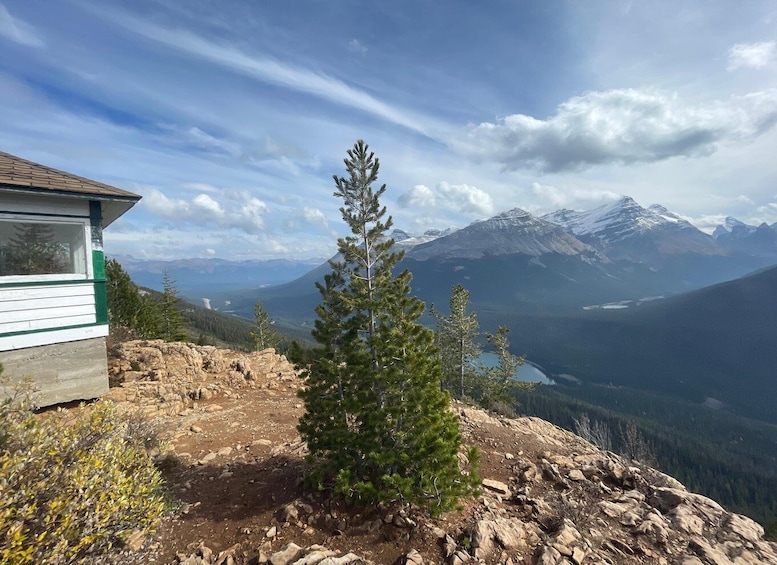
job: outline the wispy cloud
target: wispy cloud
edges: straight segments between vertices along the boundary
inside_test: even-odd
[[[494,123],[488,122],[472,127],[464,139],[453,143],[475,160],[499,162],[506,170],[537,169],[542,172],[581,170],[595,165],[644,163],[655,162],[679,156],[690,157],[709,155],[716,151],[718,143],[733,140],[747,140],[756,137],[772,127],[777,121],[777,91],[760,92],[700,106],[685,104],[676,95],[655,91],[628,89],[589,93],[569,99],[560,105],[555,115],[545,120],[522,114],[510,115]]]
[[[360,54],[365,54],[369,49],[364,45],[357,39],[353,38],[348,43],[348,47],[349,51]]]
[[[729,50],[727,70],[731,71],[743,68],[762,69],[777,59],[777,41],[771,41],[747,44],[743,43],[736,44]]]
[[[11,15],[5,6],[0,3],[0,37],[4,37],[10,40],[23,45],[35,47],[41,47],[45,45],[43,40],[31,25]]]
[[[95,9],[96,13],[111,20],[129,30],[187,55],[204,60],[263,82],[310,94],[328,101],[358,109],[385,120],[425,135],[435,135],[433,130],[438,129],[432,120],[412,112],[395,107],[378,99],[373,96],[323,72],[317,72],[259,54],[251,54],[230,45],[214,42],[188,31],[163,27],[123,13],[99,9]]]

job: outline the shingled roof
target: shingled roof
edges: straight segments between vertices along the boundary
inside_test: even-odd
[[[84,195],[94,195],[98,197],[136,201],[140,199],[139,195],[108,185],[26,160],[4,152],[0,152],[0,186],[7,188],[14,188],[61,193],[68,193]]]

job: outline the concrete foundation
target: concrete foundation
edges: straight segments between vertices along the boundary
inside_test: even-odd
[[[36,404],[42,407],[77,400],[85,400],[100,397],[109,391],[105,337],[92,339],[0,352],[0,362],[3,366],[2,383],[0,387],[0,397],[6,397],[14,393],[10,387],[28,377],[32,377],[32,382],[36,389]]]

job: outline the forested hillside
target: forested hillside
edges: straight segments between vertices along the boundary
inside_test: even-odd
[[[777,370],[777,301],[773,298],[777,284],[777,267],[746,277],[679,296],[620,310],[590,310],[568,315],[508,316],[515,333],[515,342],[520,351],[553,373],[570,373],[586,382],[625,386],[682,398],[694,403],[719,403],[741,415],[777,423]],[[504,313],[483,311],[482,318],[504,317]]]
[[[242,317],[209,309],[189,303],[180,298],[173,280],[164,275],[163,292],[137,286],[116,260],[107,262],[109,312],[112,334],[115,338],[182,339],[203,344],[218,345],[240,350],[254,350],[257,345],[252,333],[256,329],[253,321]],[[305,332],[296,331],[273,321],[273,326],[278,332],[278,350],[285,351],[294,339],[303,344],[309,343],[309,335]]]

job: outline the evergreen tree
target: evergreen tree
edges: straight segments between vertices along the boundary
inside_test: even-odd
[[[117,260],[111,259],[106,261],[106,289],[108,305],[109,321],[112,332],[119,328],[128,330],[137,337],[151,339],[160,338],[164,335],[160,305],[157,301],[153,300],[149,294],[143,294]]]
[[[186,334],[182,332],[183,322],[183,318],[179,308],[181,300],[175,287],[175,282],[165,269],[163,276],[163,292],[159,307],[161,317],[162,333],[161,338],[167,341],[186,341]]]
[[[290,362],[294,364],[297,369],[304,368],[312,362],[314,358],[312,349],[301,344],[298,340],[294,339],[290,343],[285,355]]]
[[[504,326],[499,326],[496,334],[487,334],[487,339],[494,349],[498,359],[498,364],[494,367],[486,370],[483,384],[482,401],[485,406],[489,407],[498,401],[509,402],[513,401],[512,391],[519,389],[532,390],[535,384],[519,381],[515,378],[518,368],[525,364],[525,356],[517,356],[511,353],[508,336],[510,330]]]
[[[135,330],[141,306],[141,298],[138,288],[132,281],[129,275],[115,259],[108,259],[105,264],[106,274],[106,289],[108,305],[109,322],[112,327],[122,327]]]
[[[164,339],[166,326],[162,310],[162,302],[155,299],[151,293],[139,290],[140,296],[140,308],[137,316],[135,328],[139,336],[148,339]]]
[[[450,303],[450,315],[446,317],[432,307],[430,311],[437,323],[436,338],[441,354],[443,378],[441,384],[445,388],[451,391],[460,398],[465,396],[465,383],[474,379],[478,372],[476,363],[482,352],[480,347],[476,341],[479,335],[479,326],[476,313],[468,313],[469,299],[469,291],[459,284],[452,288]]]
[[[472,492],[478,481],[475,473],[461,473],[457,455],[462,442],[455,415],[448,409],[448,395],[440,390],[441,368],[432,332],[418,323],[425,304],[410,295],[410,274],[407,270],[395,277],[391,271],[403,255],[391,251],[394,242],[385,236],[392,223],[379,201],[386,189],[385,184],[375,191],[373,184],[378,180],[379,162],[360,139],[348,153],[345,177],[335,177],[335,195],[345,204],[339,209],[352,234],[337,243],[342,261],[331,261],[332,271],[318,287],[322,297],[313,334],[318,344],[315,362],[303,373],[307,385],[301,393],[306,409],[298,428],[309,449],[314,470],[311,478],[321,484],[333,484],[337,492],[360,502],[395,501],[420,504],[436,514],[454,505],[458,497]],[[469,458],[474,469],[478,458],[473,449]]]
[[[255,317],[253,328],[251,335],[257,350],[261,350],[269,348],[277,348],[279,341],[278,334],[273,330],[272,326],[273,322],[265,311],[261,302],[257,302],[254,309]]]

